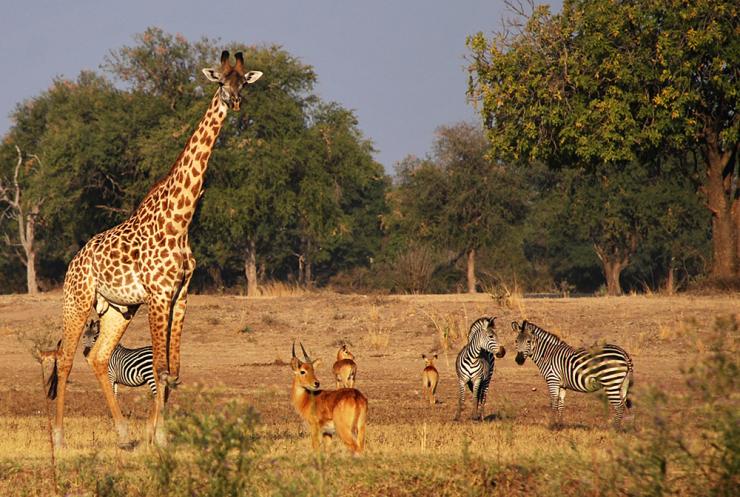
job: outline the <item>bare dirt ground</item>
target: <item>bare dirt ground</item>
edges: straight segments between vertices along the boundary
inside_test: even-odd
[[[500,338],[509,351],[505,358],[497,361],[486,413],[521,424],[546,426],[549,421],[548,400],[543,381],[531,361],[520,367],[514,363],[514,338],[509,322],[526,318],[563,337],[569,344],[586,346],[604,341],[623,345],[635,362],[635,416],[639,423],[639,394],[651,385],[666,389],[682,388],[680,370],[706,333],[712,329],[716,316],[740,315],[739,296],[630,296],[615,298],[515,299],[502,308],[488,295],[374,296],[319,293],[299,296],[249,299],[237,296],[195,295],[190,298],[183,337],[181,387],[172,398],[178,403],[178,393],[202,386],[253,404],[266,424],[299,422],[287,398],[292,375],[288,366],[292,339],[301,340],[313,357],[324,360],[317,372],[325,387],[333,388],[331,369],[339,342],[348,341],[358,363],[357,386],[370,399],[369,434],[373,425],[413,425],[420,421],[444,423],[451,421],[456,407],[455,356],[463,342],[450,339],[445,351],[443,333],[464,334],[472,321],[482,315],[497,315]],[[61,331],[61,294],[57,292],[36,297],[0,295],[0,418],[45,416],[46,403],[43,396],[39,365],[29,352],[28,339],[20,340],[19,335],[31,337],[46,333],[57,338]],[[110,416],[94,376],[78,349],[68,391],[66,414],[72,418]],[[609,418],[599,397],[570,393],[566,399],[566,422],[575,427],[605,428]],[[440,373],[439,404],[431,408],[421,400],[421,352],[439,352],[438,366]],[[120,397],[125,415],[144,420],[148,407],[147,388],[133,390],[122,387]],[[121,342],[128,346],[141,346],[149,342],[145,307],[141,308]],[[0,459],[14,456],[0,453]]]
[[[303,295],[249,299],[237,296],[191,295],[183,336],[181,377],[183,385],[173,393],[172,404],[178,407],[202,390],[223,400],[233,399],[253,406],[260,414],[266,469],[255,484],[259,495],[311,495],[330,481],[338,495],[350,491],[356,495],[460,495],[475,477],[486,495],[486,463],[513,468],[544,464],[560,475],[557,464],[573,464],[560,456],[570,454],[589,465],[613,459],[623,440],[639,441],[641,420],[650,416],[645,394],[654,386],[666,392],[679,392],[687,386],[681,370],[702,353],[719,317],[733,316],[740,321],[740,296],[629,296],[614,298],[535,299],[514,298],[498,303],[488,295],[364,296],[322,292]],[[0,296],[0,430],[5,434],[0,443],[0,495],[47,495],[49,449],[47,410],[54,406],[45,400],[40,367],[29,350],[33,341],[55,344],[61,332],[61,293],[38,296]],[[602,396],[568,393],[565,402],[565,430],[550,431],[549,403],[544,381],[533,363],[517,367],[511,321],[525,318],[559,335],[574,347],[606,342],[619,344],[629,352],[635,364],[635,384],[630,396],[635,400],[624,435],[610,430],[610,415]],[[311,443],[289,401],[291,342],[301,340],[313,357],[323,359],[317,373],[324,387],[334,388],[331,369],[339,343],[348,342],[358,365],[356,386],[369,398],[366,459],[349,465],[346,453],[335,441],[330,466],[305,466]],[[95,377],[78,349],[68,389],[66,412],[67,449],[57,455],[64,462],[102,456],[115,467],[131,463],[145,471],[147,452],[143,444],[131,454],[117,450],[110,415]],[[481,315],[496,315],[500,338],[509,353],[497,361],[486,410],[486,423],[452,422],[458,400],[454,363],[470,324]],[[150,403],[147,389],[120,388],[119,400],[136,436],[140,439]],[[422,401],[421,372],[424,366],[421,353],[437,352],[440,377],[437,406]],[[121,343],[133,348],[150,343],[145,307],[140,309]],[[511,478],[500,479],[496,495],[532,495],[518,468]],[[304,494],[276,489],[276,482],[298,480]],[[485,463],[479,474],[468,472],[470,453]],[[543,480],[557,490],[559,479]],[[469,393],[464,414],[472,412]],[[538,490],[548,495],[551,487]]]

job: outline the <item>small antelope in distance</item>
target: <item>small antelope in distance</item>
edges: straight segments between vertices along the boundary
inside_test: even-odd
[[[425,362],[425,367],[422,374],[423,387],[425,394],[428,398],[431,405],[436,405],[436,400],[435,396],[439,378],[439,374],[433,362],[438,358],[437,354],[427,357],[425,353],[421,355]]]
[[[338,389],[342,387],[347,388],[354,388],[354,385],[357,367],[354,361],[354,355],[349,350],[346,343],[339,348],[337,355],[337,359],[333,366],[333,370],[336,380],[336,388]]]
[[[354,455],[360,455],[365,447],[365,439],[367,408],[367,399],[359,390],[352,388],[344,388],[336,390],[319,390],[320,383],[316,377],[314,368],[321,360],[311,360],[301,343],[304,360],[298,359],[295,353],[295,343],[293,343],[291,365],[294,376],[292,384],[291,399],[294,408],[310,427],[314,451],[320,451],[320,435],[327,444],[335,432]]]

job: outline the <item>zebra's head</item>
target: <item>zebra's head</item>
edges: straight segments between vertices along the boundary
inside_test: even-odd
[[[512,329],[517,332],[516,345],[516,349],[517,353],[515,358],[515,362],[520,365],[524,364],[526,358],[532,355],[533,341],[533,334],[529,331],[527,325],[528,323],[525,319],[520,326],[516,321],[512,322]]]
[[[91,320],[87,325],[82,337],[83,351],[83,355],[87,357],[91,349],[95,343],[99,335],[100,331],[100,320]]]
[[[495,327],[495,317],[483,317],[475,321],[471,327],[469,334],[469,342],[475,341],[476,345],[482,350],[486,350],[500,358],[504,357],[506,352],[504,347],[499,344],[498,338]]]

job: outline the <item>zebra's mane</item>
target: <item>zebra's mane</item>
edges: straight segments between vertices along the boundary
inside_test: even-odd
[[[539,339],[547,341],[553,343],[559,343],[563,341],[559,336],[544,329],[533,323],[529,322],[525,320],[523,323],[523,327],[534,335]]]

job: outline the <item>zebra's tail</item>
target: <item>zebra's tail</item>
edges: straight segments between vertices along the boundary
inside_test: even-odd
[[[58,352],[63,340],[59,340],[57,347],[57,352],[54,356],[54,363],[52,373],[50,377],[47,382],[48,390],[47,394],[47,398],[53,400],[57,397],[58,379]]]

